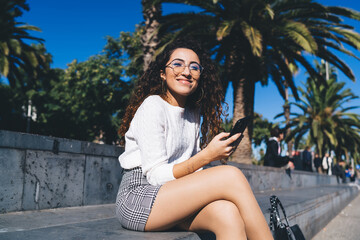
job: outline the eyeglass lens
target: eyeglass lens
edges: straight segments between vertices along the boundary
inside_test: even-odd
[[[177,59],[176,59],[172,61],[168,66],[172,68],[175,74],[179,74],[183,72],[187,66],[184,62],[184,61]],[[202,69],[201,65],[195,62],[193,62],[188,65],[190,73],[195,76],[201,75]]]

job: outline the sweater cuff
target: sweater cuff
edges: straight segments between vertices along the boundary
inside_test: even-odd
[[[174,180],[175,178],[173,174],[173,168],[174,164],[165,164],[158,167],[147,174],[147,179],[150,184],[153,185],[157,186],[158,185],[162,185],[169,181]]]

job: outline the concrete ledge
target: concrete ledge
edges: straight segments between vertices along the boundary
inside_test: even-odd
[[[360,233],[359,223],[360,221],[360,195],[359,195],[352,201],[334,218],[320,231],[311,239],[313,240],[340,240],[359,239]]]
[[[256,197],[261,207],[267,221],[269,221],[269,211],[270,205],[269,200],[269,196],[273,194],[279,197],[286,211],[290,224],[298,224],[304,233],[306,239],[310,239],[318,232],[345,207],[358,195],[359,191],[358,186],[344,185],[334,185],[330,186],[323,186],[303,188],[291,190],[276,191],[256,194]]]
[[[118,155],[124,150],[118,147],[71,140],[5,131],[0,131],[0,239],[161,239],[213,239],[214,235],[200,235],[188,232],[139,233],[122,229],[114,216],[114,205],[109,203],[114,203],[118,187],[121,180],[121,169],[117,160]],[[247,178],[253,190],[267,221],[269,220],[269,196],[273,194],[277,195],[285,206],[290,222],[299,224],[308,239],[312,237],[351,201],[358,193],[358,188],[347,184],[337,184],[336,177],[298,171],[291,172],[291,179],[283,169],[240,164],[229,162],[229,164],[241,169]],[[210,167],[220,164],[213,163]],[[94,206],[86,205],[101,204]]]
[[[235,163],[236,162],[228,162],[228,165],[234,166],[238,168],[243,172],[252,188],[253,192],[259,192],[271,190],[274,191],[288,189],[293,189],[309,187],[313,187],[323,185],[337,185],[337,181],[335,176],[331,176],[320,174],[314,172],[296,171],[291,171],[291,178],[285,171],[285,169],[252,165]],[[208,167],[218,166],[222,164],[217,161],[212,163]]]
[[[117,159],[124,149],[119,147],[72,140],[21,133],[0,130],[0,183],[0,213],[25,210],[33,210],[109,203],[114,202],[121,177],[122,170]],[[258,192],[270,190],[292,189],[322,185],[336,184],[336,178],[312,173],[294,171],[291,178],[281,169],[258,166],[240,164],[229,162],[243,171],[254,191]],[[210,167],[220,163],[213,163]]]
[[[120,225],[118,221],[114,216],[115,204],[109,204],[107,205],[102,205],[78,207],[64,208],[35,211],[17,212],[0,215],[0,239],[6,240],[23,239],[33,240],[38,239],[90,239],[122,239],[126,240],[137,239],[157,240],[180,239],[199,239],[195,233],[185,232],[172,232],[146,233],[124,230]]]
[[[25,150],[35,150],[48,151],[52,152],[56,154],[60,152],[91,155],[95,155],[111,157],[117,157],[123,152],[123,148],[113,145],[98,144],[89,142],[60,138],[44,136],[33,134],[24,133],[0,130],[0,148],[20,149]]]
[[[65,139],[48,137],[30,134],[20,133],[0,130],[0,213],[27,210],[36,210],[43,209],[111,203],[115,201],[116,196],[121,177],[122,170],[117,159],[123,149],[119,147]]]
[[[215,239],[213,234],[208,233],[200,234],[189,232],[154,232],[148,233],[136,232],[123,229],[114,215],[115,204],[101,205],[52,209],[36,211],[17,212],[4,214],[0,214],[0,238],[5,240],[24,239],[32,240],[53,239],[124,239],[128,240],[135,239],[152,239],[156,240],[181,239],[195,240],[204,239]],[[345,185],[337,186],[325,186],[321,188],[306,188],[294,190],[274,191],[255,194],[267,221],[269,221],[269,197],[272,193],[278,196],[286,209],[290,224],[298,223],[305,234],[306,239],[310,239],[353,199],[357,196],[358,188],[353,186]]]

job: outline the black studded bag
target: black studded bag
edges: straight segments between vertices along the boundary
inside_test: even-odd
[[[272,195],[270,198],[271,209],[270,210],[270,223],[269,223],[274,239],[275,240],[305,240],[305,238],[300,228],[297,224],[290,226],[286,215],[285,210],[281,202],[278,197]],[[279,211],[278,207],[279,205],[283,213],[285,222],[281,220]]]

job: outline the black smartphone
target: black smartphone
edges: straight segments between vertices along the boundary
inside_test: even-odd
[[[238,139],[231,144],[232,147],[233,145],[233,151],[235,150],[241,141],[244,136],[243,133],[245,130],[248,124],[252,118],[251,116],[247,116],[247,117],[242,118],[237,121],[230,132],[230,134],[228,138],[238,133],[242,133],[241,134]],[[227,164],[227,160],[225,159],[221,159],[220,162],[225,165]]]
[[[251,116],[247,116],[247,117],[242,118],[237,121],[230,132],[229,138],[230,137],[238,133],[243,133],[252,117]]]

